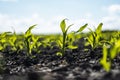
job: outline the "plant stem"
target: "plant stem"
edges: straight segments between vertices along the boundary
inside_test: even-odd
[[[65,52],[65,47],[66,39],[65,41],[66,37],[66,33],[63,33],[63,43],[62,52],[64,56]]]

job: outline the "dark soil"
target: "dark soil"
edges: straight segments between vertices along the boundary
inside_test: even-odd
[[[114,59],[110,72],[106,72],[100,64],[99,61],[102,56],[102,49],[100,48],[96,48],[96,49],[92,51],[90,47],[91,46],[88,46],[89,50],[88,51],[84,51],[85,46],[84,48],[82,41],[81,40],[75,43],[79,45],[80,45],[78,49],[74,49],[74,50],[67,49],[63,57],[59,56],[56,56],[55,52],[59,51],[59,47],[55,46],[52,48],[48,47],[44,48],[42,48],[42,52],[39,54],[33,52],[33,55],[35,56],[27,57],[25,51],[23,51],[19,52],[19,55],[14,52],[11,53],[7,51],[3,53],[5,62],[4,68],[5,68],[3,72],[0,76],[0,80],[120,80],[120,57],[118,54],[117,58]],[[9,53],[9,55],[7,54]]]

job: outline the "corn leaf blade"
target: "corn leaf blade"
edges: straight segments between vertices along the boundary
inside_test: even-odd
[[[66,25],[65,20],[67,19],[65,19],[61,21],[60,26],[61,29],[64,34],[65,32]]]

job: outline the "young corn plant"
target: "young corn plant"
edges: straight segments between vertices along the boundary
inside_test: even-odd
[[[66,42],[67,35],[68,29],[74,24],[72,24],[67,27],[66,24],[65,20],[67,19],[65,19],[61,21],[60,26],[62,33],[62,41],[60,40],[59,39],[58,43],[62,49],[61,48],[61,52],[58,52],[57,55],[63,56],[65,54]]]
[[[16,51],[17,49],[16,45],[17,41],[16,43],[17,40],[17,36],[15,30],[14,33],[10,36],[8,41],[10,45],[12,48],[11,47],[12,51]]]
[[[89,25],[87,24],[86,24],[82,26],[76,31],[70,32],[67,37],[67,40],[68,44],[67,48],[71,49],[75,49],[79,47],[77,45],[73,45],[73,43],[76,39],[76,34],[80,36],[78,37],[81,38],[81,34],[80,33]]]
[[[110,57],[112,60],[116,57],[119,52],[120,54],[120,40],[118,40],[114,43],[115,44],[111,46],[110,51]]]
[[[102,43],[103,41],[101,40],[102,34],[102,27],[103,23],[100,23],[94,32],[92,29],[88,28],[90,30],[91,34],[90,34],[88,38],[87,36],[87,39],[88,43],[86,45],[90,44],[92,48],[92,50],[93,50],[103,44]]]
[[[32,25],[34,26],[30,26],[28,30],[26,31],[24,35],[25,39],[25,44],[27,48],[27,54],[28,56],[33,54],[31,54],[34,47],[35,49],[36,47],[37,42],[39,38],[39,37],[36,38],[31,32],[31,30],[37,25]]]
[[[0,35],[0,51],[4,51],[8,45],[7,39],[7,35],[12,32],[5,32],[1,34]]]
[[[108,54],[109,56],[108,51],[107,45],[104,44],[103,47],[103,56],[100,61],[100,63],[106,71],[110,71],[111,63],[112,62],[108,61]]]
[[[33,34],[32,38],[31,49],[33,49],[36,53],[40,53],[41,52],[38,48],[41,44],[42,46],[42,43],[38,41],[40,37],[38,36],[34,36]]]
[[[18,36],[14,30],[14,33],[11,35],[10,36],[8,41],[10,46],[11,46],[11,50],[13,51],[17,51],[15,52],[19,53],[19,51],[23,50],[24,46],[23,38],[21,38],[19,34]],[[23,37],[23,36],[22,35],[22,37]]]
[[[113,36],[109,42],[110,44],[110,58],[113,59],[115,58],[118,53],[120,53],[120,33],[116,33],[116,35],[113,35],[114,37]]]
[[[3,74],[5,62],[5,59],[2,53],[1,52],[4,52],[5,51],[7,46],[8,46],[7,39],[8,41],[7,37],[9,33],[12,33],[10,32],[5,32],[0,34],[0,75],[2,72]]]
[[[73,34],[74,36],[75,34],[80,32],[84,30],[87,26],[89,24],[86,24],[78,29],[76,32],[72,32],[68,34],[67,33],[69,29],[73,24],[70,25],[66,27],[66,23],[65,20],[67,19],[63,19],[60,24],[60,27],[63,35],[61,35],[63,36],[59,38],[61,39],[56,42],[60,45],[61,49],[61,52],[58,52],[57,55],[63,56],[65,54],[66,48],[73,49],[77,48],[77,46],[75,46],[72,44],[73,40],[72,37],[70,40],[70,36],[71,38]]]
[[[111,60],[112,58],[113,60],[120,51],[120,33],[118,31],[116,34],[112,36],[110,41],[108,41],[110,47],[109,48],[110,56]]]
[[[103,46],[103,56],[101,60],[100,61],[101,66],[102,65],[105,70],[109,72],[110,71],[112,62],[120,52],[120,38],[118,38],[118,35],[117,37],[112,37],[110,41],[107,41],[110,43]],[[116,36],[118,34],[114,35]],[[108,47],[107,48],[107,46],[108,46]],[[108,58],[108,56],[109,56],[109,57]]]

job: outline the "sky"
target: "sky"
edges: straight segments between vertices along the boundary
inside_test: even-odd
[[[65,19],[66,17],[68,20],[66,22],[67,25],[74,24],[70,29],[70,31],[74,31],[79,29],[80,27],[86,23],[88,23],[88,27],[92,28],[93,29],[98,26],[98,24],[102,22],[103,24],[103,30],[120,30],[120,0],[0,0],[0,32],[4,32],[9,31],[13,32],[14,30],[18,33],[23,33],[31,26],[35,24],[37,24],[37,25],[33,30],[32,32],[35,33],[59,33],[61,32],[59,24],[60,24],[61,20]],[[87,29],[86,30],[87,32]]]

